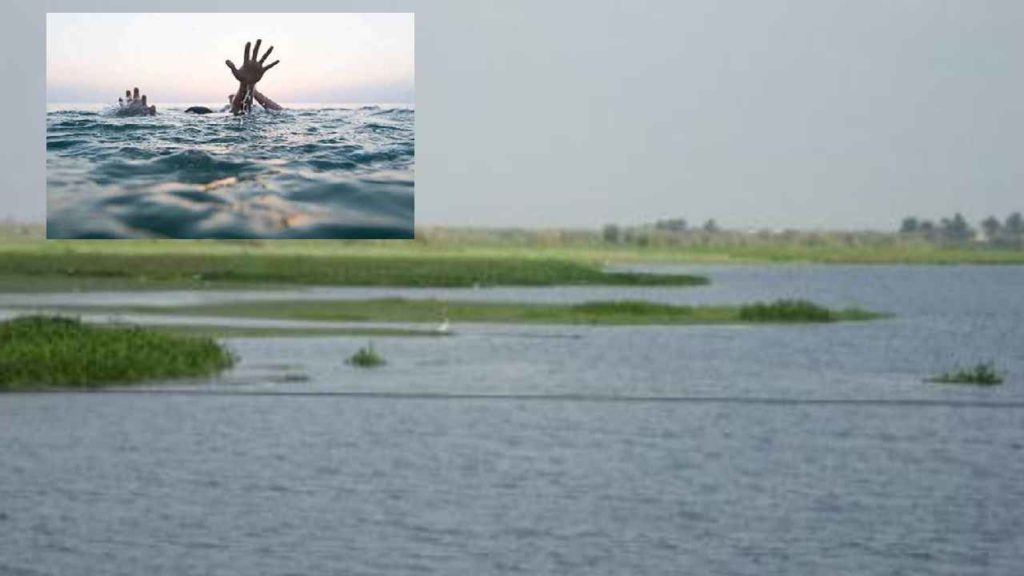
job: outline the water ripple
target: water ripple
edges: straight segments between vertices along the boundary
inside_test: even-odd
[[[331,108],[296,110],[238,118],[225,114],[194,116],[177,109],[163,109],[157,117],[125,118],[89,111],[52,111],[47,115],[48,235],[52,238],[178,237],[261,238],[358,237],[403,238],[412,237],[414,206],[415,110],[368,106],[359,108]]]

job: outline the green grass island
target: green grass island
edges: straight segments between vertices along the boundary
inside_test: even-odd
[[[446,320],[454,325],[464,323],[586,325],[618,325],[623,326],[660,325],[743,324],[790,324],[872,320],[886,315],[858,309],[833,310],[805,300],[782,300],[741,305],[712,305],[690,306],[631,300],[601,301],[566,304],[481,301],[447,301],[430,299],[378,298],[374,299],[330,300],[248,301],[155,308],[143,306],[124,308],[76,308],[72,311],[98,311],[124,313],[159,313],[185,317],[192,316],[231,318],[257,318],[281,320],[438,324]]]
[[[231,367],[236,360],[225,347],[212,338],[173,334],[137,326],[88,324],[74,318],[51,316],[24,316],[0,322],[0,391],[10,392],[49,389],[90,389],[104,386],[173,379],[209,377]]]

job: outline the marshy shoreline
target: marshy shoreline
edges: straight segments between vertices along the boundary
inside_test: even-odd
[[[433,324],[448,320],[454,323],[631,326],[657,325],[794,324],[864,321],[888,317],[886,314],[854,308],[830,309],[805,300],[782,300],[736,305],[687,306],[635,300],[591,301],[567,304],[505,301],[474,301],[393,298],[326,300],[259,300],[175,306],[87,306],[57,307],[60,312],[73,314],[158,315],[183,319],[190,317],[237,319],[289,320],[319,322]]]
[[[514,327],[607,327],[766,326],[850,323],[903,316],[901,305],[878,298],[862,308],[860,298],[835,297],[834,288],[786,285],[785,277],[811,268],[795,265],[799,260],[772,260],[762,268],[791,289],[734,291],[730,284],[748,282],[742,265],[728,257],[719,269],[706,265],[717,260],[700,250],[594,244],[568,232],[546,239],[542,233],[427,229],[420,239],[408,241],[305,241],[273,242],[259,240],[177,241],[148,240],[96,241],[41,241],[39,227],[0,226],[0,295],[7,295],[0,307],[8,316],[38,313],[80,316],[88,322],[136,322],[157,333],[211,338],[394,338],[459,336],[460,327],[496,325]],[[838,269],[852,278],[887,269],[857,266]],[[711,294],[732,294],[726,300]]]

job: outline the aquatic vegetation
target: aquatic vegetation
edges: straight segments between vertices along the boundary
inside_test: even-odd
[[[952,369],[927,379],[928,382],[948,384],[963,384],[987,386],[1001,384],[1004,379],[1002,374],[997,370],[992,362],[980,362],[972,366],[958,366]]]
[[[385,359],[375,351],[372,342],[368,342],[367,347],[362,347],[345,362],[349,364],[358,367],[367,368],[380,366],[386,364]]]
[[[745,322],[771,322],[775,323],[798,322],[831,322],[841,320],[865,320],[879,317],[881,315],[854,308],[836,311],[821,306],[807,300],[791,299],[781,299],[771,302],[758,302],[741,306],[739,310],[739,319]]]
[[[201,252],[165,250],[152,253],[96,250],[6,250],[0,247],[0,280],[15,290],[21,284],[27,289],[46,284],[47,278],[54,286],[75,287],[99,282],[124,287],[189,287],[224,286],[259,283],[323,285],[455,287],[507,285],[541,286],[552,285],[690,285],[707,284],[707,278],[690,275],[661,275],[605,271],[593,264],[565,260],[522,257],[419,256],[350,254],[284,254],[243,251],[236,253]]]
[[[739,313],[742,320],[753,322],[805,321],[824,322],[832,321],[832,312],[828,309],[805,300],[790,300],[785,299],[772,302],[759,302],[741,306]]]
[[[744,306],[685,306],[633,300],[615,301],[599,301],[571,304],[478,301],[442,301],[430,299],[380,298],[360,300],[345,299],[337,300],[246,301],[172,307],[137,307],[115,310],[125,312],[234,317],[353,322],[388,322],[437,323],[439,309],[445,308],[448,319],[453,323],[648,325],[822,322],[870,319],[880,315],[858,310],[830,310],[807,302],[807,309],[814,312],[793,312],[779,313],[778,309],[789,310],[788,306],[765,305],[768,311],[744,316]],[[108,313],[116,309],[103,308]]]
[[[698,309],[688,306],[682,306],[635,300],[621,300],[617,301],[595,301],[571,305],[568,311],[580,321],[591,323],[645,323],[650,320],[654,323],[670,323],[674,321],[696,320],[700,318],[711,319],[710,313],[725,310],[720,308],[705,307]]]
[[[23,390],[50,387],[93,387],[107,384],[132,383],[148,380],[207,376],[215,374],[233,365],[234,359],[228,351],[213,339],[176,335],[137,326],[86,324],[77,319],[64,317],[27,316],[0,322],[0,390]]]

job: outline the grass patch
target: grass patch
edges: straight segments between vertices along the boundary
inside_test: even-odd
[[[1003,382],[1003,375],[995,368],[993,363],[989,362],[981,362],[972,366],[962,367],[958,366],[953,369],[927,379],[928,382],[948,384],[961,384],[985,386],[997,385]]]
[[[366,347],[362,347],[345,362],[349,364],[358,367],[366,368],[377,367],[386,364],[385,359],[374,350],[372,342],[369,342]]]
[[[209,253],[179,252],[167,244],[163,251],[146,252],[53,250],[44,245],[37,250],[0,248],[0,283],[0,287],[15,291],[21,283],[29,290],[52,285],[57,288],[87,289],[112,285],[124,288],[182,288],[241,287],[254,283],[353,286],[465,287],[482,286],[617,285],[621,286],[650,285],[681,286],[707,284],[707,278],[685,274],[663,275],[604,271],[593,263],[559,259],[518,256],[490,257],[453,255],[351,254],[326,252],[282,253],[254,250],[213,250]]]
[[[424,299],[385,298],[364,300],[292,301],[249,301],[154,309],[150,308],[133,308],[124,312],[164,313],[209,316],[351,322],[387,322],[436,323],[446,317],[453,323],[643,325],[827,322],[875,319],[881,315],[857,310],[836,311],[824,309],[825,314],[779,315],[764,314],[754,319],[744,317],[741,306],[682,306],[641,301],[601,301],[573,304],[549,304],[506,302],[448,301]]]
[[[758,302],[740,306],[739,311],[739,319],[744,322],[759,323],[757,322],[779,323],[830,322],[844,320],[866,320],[879,317],[879,314],[853,308],[842,310],[832,310],[806,300],[781,299],[773,302]]]
[[[0,322],[0,391],[30,390],[51,387],[88,388],[111,384],[132,383],[147,380],[209,376],[233,365],[232,355],[213,339],[175,335],[136,326],[106,326],[86,324],[77,319],[60,317],[28,316]]]

